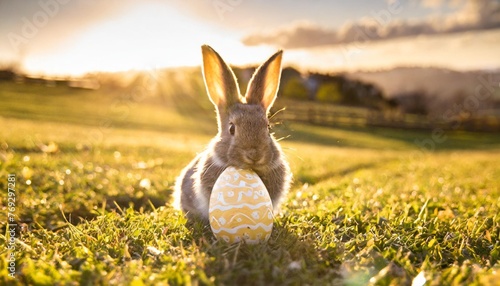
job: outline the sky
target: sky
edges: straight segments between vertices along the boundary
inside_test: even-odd
[[[0,0],[0,66],[13,65],[30,74],[45,75],[78,75],[95,71],[121,71],[183,66],[198,66],[201,62],[201,44],[210,44],[228,63],[236,65],[254,65],[264,61],[278,49],[284,49],[284,63],[305,70],[335,72],[386,69],[398,66],[434,66],[461,70],[498,69],[500,65],[500,0],[355,0],[349,1],[329,0],[134,0]]]

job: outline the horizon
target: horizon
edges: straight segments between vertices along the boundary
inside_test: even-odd
[[[132,0],[103,2],[75,0],[41,0],[36,2],[28,1],[3,2],[0,6],[0,14],[5,24],[0,30],[0,64],[15,66],[24,73],[31,75],[60,76],[78,76],[99,72],[121,72],[182,67],[198,67],[201,63],[200,45],[209,43],[231,66],[254,66],[279,49],[285,49],[284,65],[306,71],[338,73],[382,71],[402,67],[428,67],[460,71],[476,71],[499,70],[500,62],[497,52],[500,48],[500,0],[427,0],[418,2],[407,0],[354,1],[342,4],[320,0],[310,3],[295,0],[292,6],[283,0],[268,3],[261,1],[206,1],[195,4],[176,0],[166,3],[158,0],[136,1]]]
[[[304,75],[318,73],[316,74],[335,75],[345,75],[370,74],[384,73],[402,69],[419,70],[439,70],[444,72],[463,73],[493,73],[500,72],[500,67],[488,69],[474,69],[462,70],[439,66],[414,66],[406,65],[376,68],[372,69],[346,70],[324,71],[320,70],[306,69],[299,68],[293,65],[284,65],[281,69],[292,68]],[[163,67],[148,69],[132,69],[113,71],[98,70],[85,72],[78,74],[60,74],[28,73],[24,71],[16,71],[15,68],[7,66],[3,67],[0,66],[0,70],[10,70],[16,74],[30,78],[37,78],[47,80],[78,80],[101,75],[117,75],[131,73],[147,73],[152,71],[157,72],[177,70],[200,69],[200,74],[202,69],[201,65],[194,65],[192,66],[181,66]],[[254,69],[258,67],[258,64],[235,65],[228,63],[232,69],[236,68],[243,69]]]

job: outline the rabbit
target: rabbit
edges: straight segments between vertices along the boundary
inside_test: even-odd
[[[261,178],[269,193],[274,209],[277,210],[281,200],[287,194],[291,184],[292,176],[289,165],[281,148],[269,130],[268,113],[276,98],[280,80],[281,70],[282,50],[278,51],[256,70],[251,79],[244,98],[240,93],[236,78],[232,70],[223,60],[217,52],[207,45],[202,45],[203,65],[202,69],[205,84],[209,98],[214,105],[217,113],[218,133],[211,141],[205,151],[199,154],[185,167],[176,181],[174,189],[175,206],[183,211],[189,220],[195,218],[200,218],[208,223],[209,218],[209,201],[213,186],[220,175],[228,166],[243,169],[251,169]]]

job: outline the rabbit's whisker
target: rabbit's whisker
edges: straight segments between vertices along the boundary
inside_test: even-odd
[[[226,170],[227,164],[221,165],[217,165],[215,161],[213,162],[209,165],[205,171],[205,172],[209,172],[210,169],[215,166],[217,168],[216,171],[223,171],[225,168]]]
[[[286,135],[288,136],[284,136],[277,139],[276,140],[278,143],[280,141],[288,138],[292,136],[290,135]]]
[[[304,159],[298,155],[297,156],[296,150],[297,152],[297,149],[289,147],[282,147],[283,151],[287,153],[287,155],[292,155],[297,158],[301,161],[304,162]],[[287,152],[289,151],[294,151],[292,152]]]
[[[280,109],[273,113],[269,118],[269,120],[270,120],[279,113],[287,109],[285,108],[287,107],[284,107]]]

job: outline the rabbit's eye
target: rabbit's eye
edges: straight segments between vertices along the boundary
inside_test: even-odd
[[[234,135],[235,131],[235,125],[232,123],[228,124],[230,125],[229,127],[229,131],[231,135]]]

